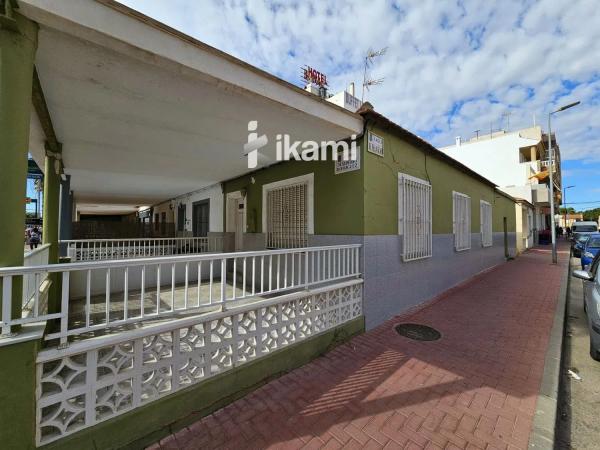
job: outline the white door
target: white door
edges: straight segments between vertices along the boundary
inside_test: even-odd
[[[235,222],[235,251],[242,251],[243,249],[244,218],[245,216],[245,205],[243,199],[236,199],[234,204],[236,205]]]

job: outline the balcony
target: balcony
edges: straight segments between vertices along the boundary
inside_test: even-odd
[[[552,165],[549,163],[551,162],[547,160],[543,160],[542,162],[541,160],[541,166],[545,168],[547,169],[545,170],[549,170],[550,166],[552,166],[552,168],[553,174],[557,172],[557,167],[556,162],[554,162],[553,160]]]
[[[537,206],[550,206],[550,199],[549,195],[550,191],[546,184],[536,184],[532,186],[532,199],[533,203]]]

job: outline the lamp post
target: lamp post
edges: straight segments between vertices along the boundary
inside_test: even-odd
[[[552,253],[552,261],[555,265],[557,262],[556,237],[555,220],[554,193],[553,170],[553,148],[552,143],[551,120],[552,115],[578,105],[580,102],[578,101],[564,106],[548,114],[548,138],[549,160],[549,175],[550,187],[551,231]]]
[[[564,216],[564,220],[565,230],[568,226],[567,217],[568,217],[568,213],[566,197],[566,190],[570,188],[574,188],[575,187],[574,185],[570,185],[563,188],[563,200],[565,213]]]

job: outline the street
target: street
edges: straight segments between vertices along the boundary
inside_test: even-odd
[[[583,308],[583,296],[582,281],[571,276],[567,301],[567,317],[565,327],[565,337],[559,403],[557,437],[557,448],[584,450],[599,448],[598,437],[600,435],[600,417],[598,409],[600,405],[600,363],[591,358],[589,352],[589,334],[586,315]],[[571,270],[580,268],[579,258],[571,258]],[[569,369],[582,379],[578,380],[568,374]]]

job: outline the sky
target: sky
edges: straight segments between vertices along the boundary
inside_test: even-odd
[[[483,133],[502,128],[512,130],[532,126],[534,120],[546,128],[548,112],[570,102],[581,101],[581,105],[553,116],[553,129],[556,133],[563,160],[563,186],[575,185],[567,194],[567,200],[577,209],[600,207],[600,81],[600,8],[597,0],[550,0],[456,1],[444,0],[371,1],[317,0],[285,1],[229,0],[216,1],[176,0],[168,1],[120,0],[125,4],[225,52],[301,87],[301,66],[308,65],[326,74],[332,93],[341,91],[351,82],[362,85],[365,53],[370,49],[387,48],[387,53],[373,62],[368,74],[372,79],[384,78],[383,84],[371,88],[364,96],[379,112],[439,147],[452,144],[455,136],[472,137],[476,129]]]

